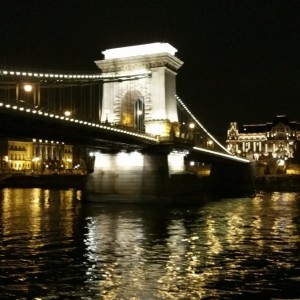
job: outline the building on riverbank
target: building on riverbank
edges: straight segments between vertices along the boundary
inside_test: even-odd
[[[295,121],[290,121],[286,115],[279,115],[274,118],[273,122],[267,122],[263,124],[250,124],[238,126],[237,122],[231,122],[228,129],[226,144],[227,148],[232,154],[247,158],[256,162],[256,170],[259,175],[268,174],[300,174],[300,158],[299,160],[300,152],[300,123]]]
[[[0,141],[0,169],[1,171],[41,173],[48,173],[60,171],[72,170],[74,167],[73,146],[60,142],[44,140],[31,139],[16,139],[2,138]]]

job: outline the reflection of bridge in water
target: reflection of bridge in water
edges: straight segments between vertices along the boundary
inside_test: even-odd
[[[92,157],[87,157],[93,172],[89,174],[85,192],[87,198],[100,199],[102,195],[107,199],[115,200],[140,201],[166,199],[193,194],[198,188],[198,178],[194,182],[195,177],[182,175],[189,165],[208,166],[210,171],[210,186],[216,186],[237,189],[247,185],[249,162],[231,155],[224,146],[213,137],[190,111],[180,98],[176,94],[176,74],[182,63],[175,55],[176,49],[168,44],[153,44],[113,49],[103,52],[105,59],[95,62],[102,71],[102,74],[73,74],[49,72],[33,72],[13,70],[0,70],[0,105],[2,137],[22,137],[59,140],[84,147],[86,153],[93,153]]]

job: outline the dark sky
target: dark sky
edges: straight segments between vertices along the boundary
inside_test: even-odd
[[[225,136],[229,121],[237,121],[241,124],[262,123],[273,120],[276,114],[286,114],[291,120],[300,121],[300,0],[267,1],[195,0],[122,0],[72,1],[40,0],[2,0],[0,4],[0,66],[13,66],[78,72],[97,71],[94,61],[104,58],[100,52],[111,48],[156,42],[167,42],[178,49],[177,55],[184,63],[177,76],[177,93],[208,130],[214,134]]]

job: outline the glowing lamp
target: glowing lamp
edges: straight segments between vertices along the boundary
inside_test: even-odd
[[[32,85],[28,84],[24,85],[24,91],[27,92],[31,92],[33,88]]]

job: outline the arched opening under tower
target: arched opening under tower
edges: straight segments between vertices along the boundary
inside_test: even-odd
[[[134,128],[138,130],[144,131],[145,127],[144,126],[145,111],[144,98],[139,91],[130,91],[126,93],[122,99],[121,106],[121,117],[120,124],[126,126]]]

